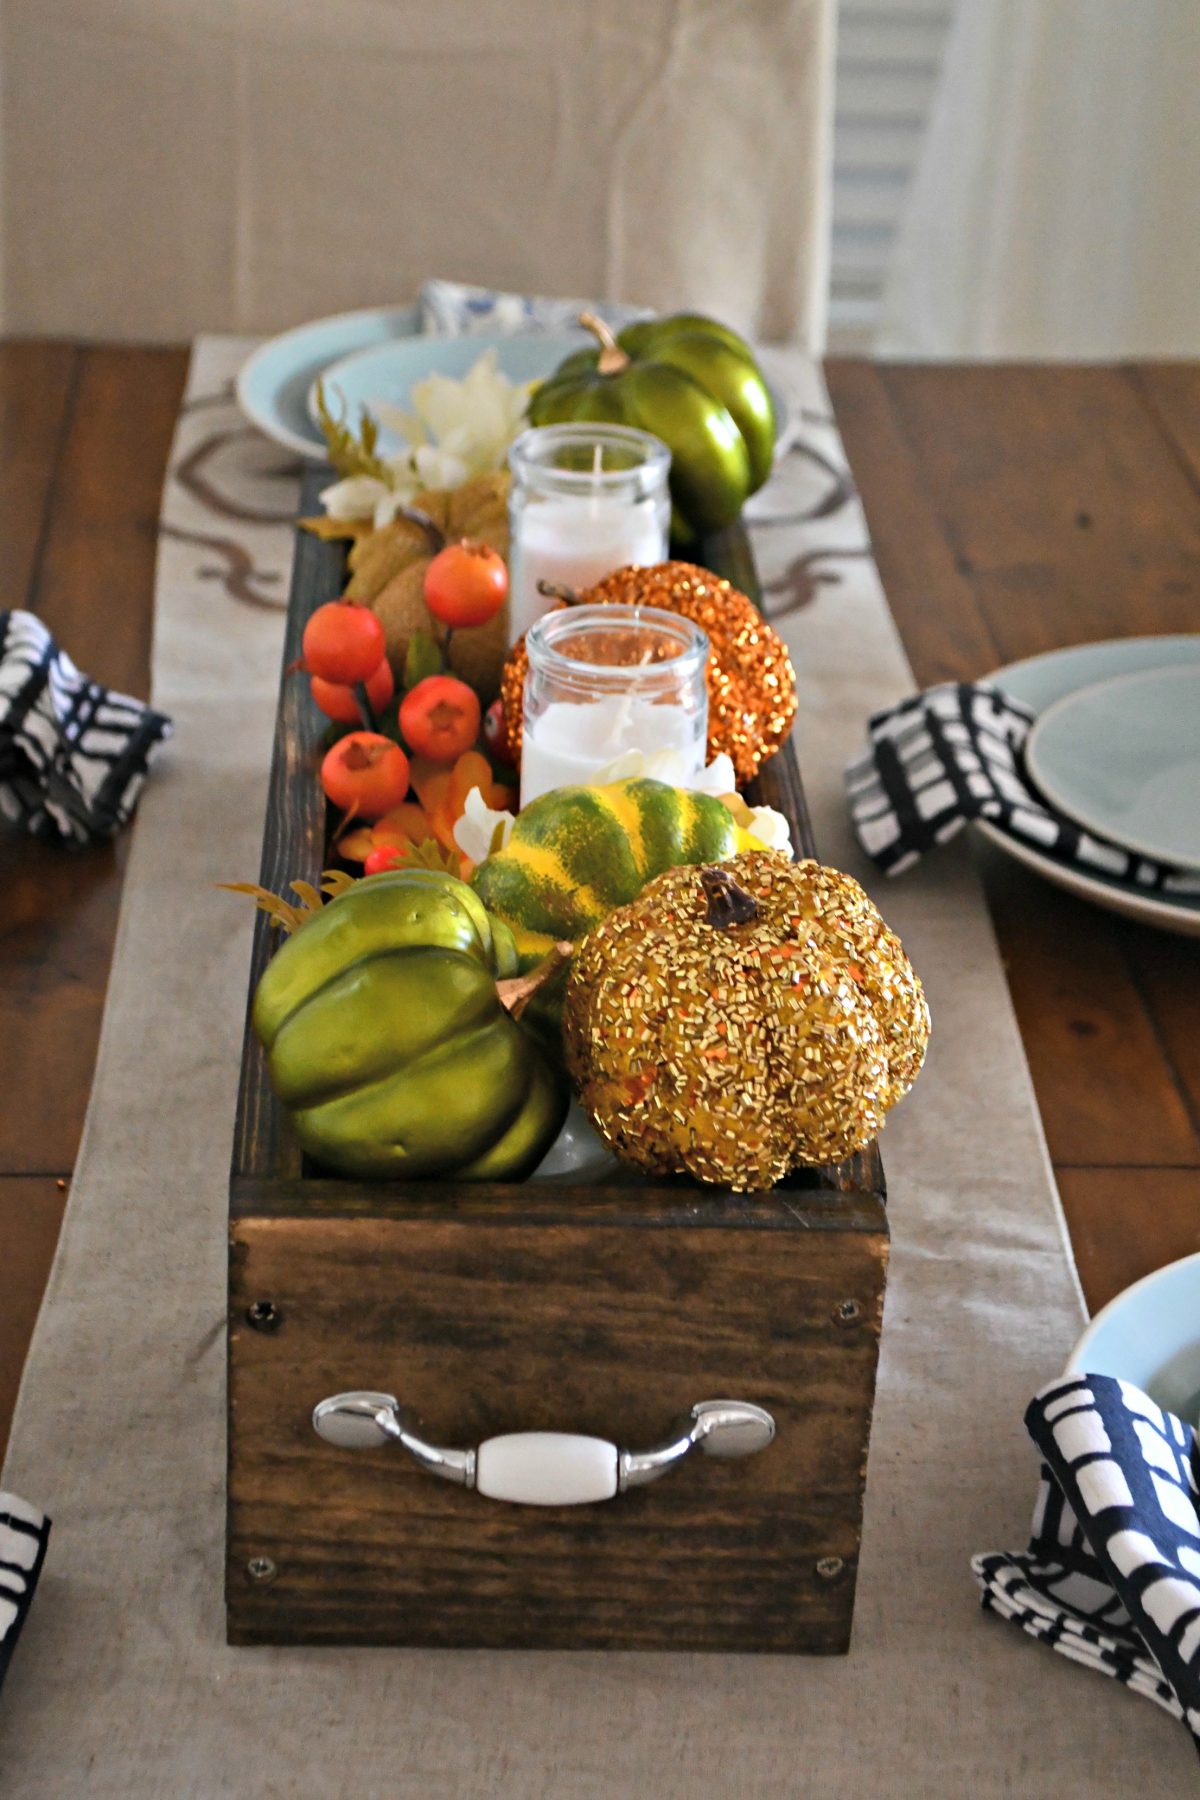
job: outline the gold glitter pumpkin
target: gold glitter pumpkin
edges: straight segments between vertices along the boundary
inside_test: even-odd
[[[739,788],[752,780],[789,735],[797,706],[795,677],[787,648],[747,596],[711,572],[681,561],[656,565],[623,567],[577,597],[580,604],[649,605],[686,617],[706,630],[711,650],[706,670],[708,694],[708,756],[730,755]],[[528,662],[523,636],[511,649],[502,671],[500,687],[508,754],[515,768],[520,766],[523,691]]]
[[[567,985],[563,1020],[568,1068],[595,1127],[617,1156],[651,1174],[686,1173],[704,1182],[746,1192],[767,1189],[798,1165],[837,1163],[871,1142],[922,1066],[930,1020],[921,985],[899,941],[859,885],[851,877],[812,861],[793,863],[772,852],[748,852],[719,865],[676,868],[650,882],[636,901],[611,913],[578,947]]]

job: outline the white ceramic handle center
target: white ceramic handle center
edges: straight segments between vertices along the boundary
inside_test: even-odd
[[[422,1470],[497,1501],[534,1506],[571,1506],[600,1502],[659,1479],[695,1448],[706,1456],[726,1459],[752,1456],[768,1447],[775,1436],[775,1420],[761,1407],[746,1401],[721,1399],[698,1401],[661,1441],[642,1451],[620,1449],[611,1441],[590,1435],[540,1431],[506,1434],[485,1440],[476,1448],[446,1448],[425,1440],[416,1430],[414,1418],[392,1394],[371,1390],[351,1390],[320,1401],[313,1411],[313,1429],[338,1449],[360,1450],[398,1442]]]
[[[528,1505],[558,1506],[593,1503],[613,1498],[618,1490],[618,1452],[616,1444],[593,1436],[534,1431],[500,1436],[483,1441],[476,1450],[476,1491],[495,1500]]]

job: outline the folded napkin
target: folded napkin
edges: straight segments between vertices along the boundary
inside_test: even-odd
[[[23,611],[0,611],[0,812],[37,837],[81,846],[113,836],[133,813],[153,749],[172,730],[169,719],[135,699],[116,693],[81,674],[37,616]]]
[[[1182,895],[1200,895],[1200,875],[1180,871],[1093,835],[1049,807],[1031,785],[1023,767],[1022,748],[1036,714],[989,683],[949,683],[932,688],[870,718],[868,751],[848,767],[846,777],[852,824],[865,851],[886,875],[900,874],[930,848],[953,837],[970,819],[988,819],[1048,857],[1094,874],[1129,882],[1145,890]]]
[[[577,325],[579,312],[589,309],[616,330],[636,320],[651,316],[650,309],[612,303],[598,303],[582,299],[562,299],[505,292],[436,279],[423,283],[419,296],[422,332],[451,336],[534,331],[561,331]]]
[[[41,1572],[50,1530],[50,1520],[15,1495],[0,1490],[0,1685],[3,1680]]]
[[[1026,1414],[1025,1423],[1044,1461],[1028,1551],[979,1554],[971,1563],[983,1591],[983,1604],[1065,1655],[1144,1694],[1188,1725],[1200,1752],[1200,1452],[1193,1427],[1164,1411],[1132,1384],[1103,1375],[1074,1375],[1059,1378],[1037,1394]]]

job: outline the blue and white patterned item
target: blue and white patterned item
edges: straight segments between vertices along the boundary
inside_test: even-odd
[[[1067,1375],[1041,1390],[1026,1412],[1026,1425],[1044,1461],[1028,1551],[980,1554],[972,1559],[985,1606],[1074,1660],[1109,1676],[1156,1702],[1187,1725],[1200,1751],[1200,1455],[1193,1426],[1162,1410],[1136,1386],[1109,1375]]]
[[[0,1685],[3,1679],[31,1602],[44,1559],[51,1522],[40,1512],[13,1494],[0,1490]]]
[[[0,812],[36,837],[80,847],[112,837],[131,817],[147,772],[150,755],[172,730],[170,719],[136,699],[115,692],[81,674],[40,619],[29,611],[0,611]]]
[[[852,822],[862,847],[884,874],[898,875],[930,849],[953,838],[971,819],[985,819],[1047,856],[1088,873],[1129,882],[1146,891],[1182,895],[1200,895],[1200,875],[1184,872],[1096,837],[1045,803],[1025,775],[1021,750],[1036,715],[1033,710],[989,684],[948,683],[934,687],[870,718],[868,750],[847,768],[846,781]]]
[[[503,292],[439,279],[427,281],[419,292],[422,332],[450,336],[503,332],[564,331],[577,325],[580,311],[590,310],[616,330],[636,320],[652,316],[650,309],[612,303],[597,303],[582,299],[562,299]]]

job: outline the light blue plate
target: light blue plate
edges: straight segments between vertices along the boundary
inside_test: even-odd
[[[306,459],[324,461],[324,438],[309,416],[307,401],[315,379],[329,365],[367,347],[413,336],[420,326],[419,308],[413,303],[402,307],[365,309],[324,318],[292,329],[260,346],[243,365],[237,380],[237,399],[244,416],[275,442]]]
[[[565,357],[580,349],[596,347],[592,333],[581,330],[512,334],[482,333],[456,338],[430,336],[376,344],[319,371],[328,397],[334,389],[344,398],[348,418],[356,422],[361,405],[371,410],[382,401],[410,411],[412,386],[434,372],[461,379],[487,349],[496,348],[498,369],[516,383],[543,380],[554,372]],[[790,428],[791,412],[786,395],[764,376],[774,407],[777,445],[783,442]],[[380,448],[389,455],[404,447],[398,436],[385,428],[380,431]],[[306,401],[311,430],[316,428],[316,375]]]
[[[1143,855],[1186,867],[1200,867],[1200,665],[1132,672],[1082,689],[1057,701],[1040,716],[1025,745],[1025,765],[1034,782],[1055,807],[1089,830]]]
[[[1074,1347],[1065,1372],[1103,1374],[1125,1379],[1145,1391],[1160,1405],[1194,1425],[1200,1424],[1200,1256],[1200,1252],[1163,1267],[1124,1290],[1097,1314]]]
[[[1023,660],[996,671],[989,679],[1005,692],[1026,703],[1039,715],[1068,695],[1100,682],[1149,670],[1200,666],[1200,634],[1132,638],[1079,646]],[[1055,884],[1116,913],[1184,935],[1200,936],[1200,898],[1171,893],[1149,893],[1131,883],[1094,873],[1086,873],[1051,858],[988,821],[979,821],[976,828],[1000,849]]]
[[[356,423],[362,406],[373,412],[381,401],[410,411],[412,387],[434,373],[462,380],[487,350],[496,350],[498,370],[516,384],[544,380],[569,355],[596,342],[589,332],[581,331],[508,334],[483,333],[454,337],[420,336],[404,341],[383,342],[349,355],[318,372],[328,398],[341,397],[349,420]],[[378,445],[385,456],[404,448],[404,441],[392,430],[381,426]],[[312,379],[307,397],[307,412],[311,430],[317,417],[316,392],[317,380]]]

